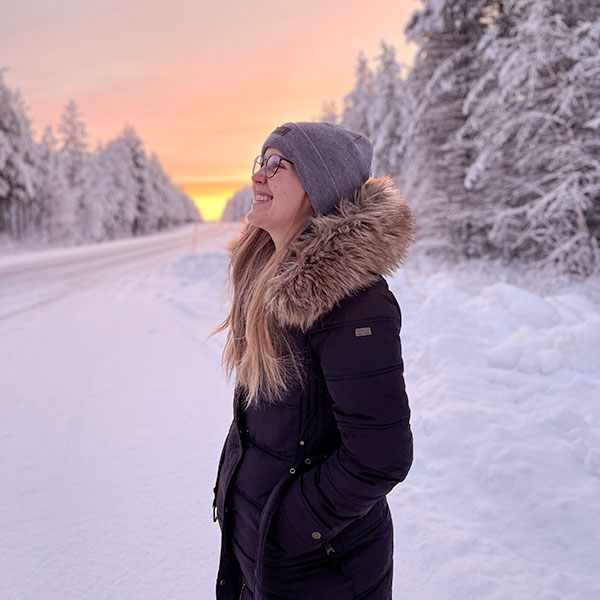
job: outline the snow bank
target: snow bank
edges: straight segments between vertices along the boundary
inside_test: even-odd
[[[396,592],[399,597],[426,598],[537,598],[600,598],[599,566],[600,530],[597,516],[600,512],[600,423],[599,382],[600,307],[592,298],[564,291],[546,295],[486,276],[478,281],[458,270],[426,275],[406,268],[389,280],[403,310],[403,341],[407,387],[411,401],[416,460],[406,481],[389,495],[396,527]]]

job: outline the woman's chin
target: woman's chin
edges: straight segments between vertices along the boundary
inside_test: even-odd
[[[248,221],[254,225],[259,226],[266,221],[264,217],[264,209],[261,205],[257,205],[253,204],[250,209],[250,210],[247,214]]]

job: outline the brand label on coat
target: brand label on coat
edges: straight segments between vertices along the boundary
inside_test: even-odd
[[[363,327],[359,328],[355,328],[355,336],[358,337],[364,336],[368,336],[372,334],[371,329],[370,327]]]

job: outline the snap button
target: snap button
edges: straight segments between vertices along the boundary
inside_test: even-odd
[[[305,460],[305,464],[309,465],[311,462],[310,458],[306,458]]]
[[[321,538],[322,537],[320,532],[316,531],[314,533],[313,531],[311,535],[313,539],[317,540]]]
[[[293,468],[293,467],[289,469],[290,474],[295,474],[296,471],[295,468]]]
[[[303,446],[305,443],[302,439],[299,443],[299,444]]]

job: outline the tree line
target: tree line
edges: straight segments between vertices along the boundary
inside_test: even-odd
[[[201,216],[191,198],[180,191],[164,171],[155,152],[148,156],[133,126],[126,125],[116,137],[105,144],[99,142],[94,151],[90,151],[86,127],[75,100],[70,100],[62,113],[56,136],[51,126],[46,127],[39,141],[35,141],[24,100],[20,92],[14,93],[3,82],[5,67],[0,70],[0,234],[13,242],[40,245],[69,245],[141,235],[168,229],[180,223],[201,220]]]

